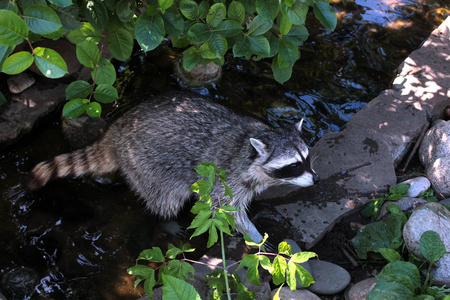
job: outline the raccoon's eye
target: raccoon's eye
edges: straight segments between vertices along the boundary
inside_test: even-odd
[[[276,169],[271,172],[271,175],[276,178],[292,178],[300,176],[305,172],[305,168],[303,164],[299,162],[295,163],[293,163],[285,166],[279,169]]]
[[[291,167],[293,169],[298,168],[299,164],[297,163],[293,163],[288,166]]]

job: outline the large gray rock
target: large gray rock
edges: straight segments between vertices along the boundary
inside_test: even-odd
[[[418,257],[423,258],[423,256],[420,251],[420,238],[424,232],[429,230],[437,232],[443,242],[447,252],[450,252],[450,212],[441,204],[431,202],[427,202],[416,209],[410,217],[403,229],[403,236],[406,246],[411,253]],[[450,286],[450,253],[446,253],[440,260],[436,262],[433,268],[432,273],[435,285],[445,285]]]
[[[353,286],[351,288],[349,291],[348,296],[349,300],[365,300],[367,297],[371,289],[377,284],[378,280],[374,277],[370,278],[368,278],[357,283]]]
[[[428,177],[433,184],[433,187],[435,191],[445,197],[450,197],[450,156],[446,157],[442,157],[437,159],[432,162],[426,167],[425,172]]]
[[[315,293],[325,295],[331,295],[336,294],[340,292],[346,288],[350,282],[351,278],[350,274],[343,268],[335,264],[329,262],[318,260],[310,260],[309,263],[313,271],[313,276],[316,282],[309,286],[307,289]]]
[[[450,121],[445,122],[440,122],[427,131],[420,146],[419,151],[419,157],[423,165],[426,166],[438,158],[450,156]]]

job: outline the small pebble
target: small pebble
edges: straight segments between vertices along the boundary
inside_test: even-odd
[[[26,73],[20,73],[20,74],[9,77],[7,80],[8,87],[11,92],[16,94],[20,93],[25,90],[31,86],[35,83],[35,79],[33,76]]]
[[[348,296],[349,300],[362,300],[366,299],[371,289],[375,286],[378,281],[377,278],[373,277],[372,278],[368,278],[357,283],[349,290]]]
[[[294,291],[292,291],[289,287],[285,286],[283,286],[280,291],[279,296],[280,300],[320,300],[320,297],[319,297],[310,291],[309,291],[305,289],[298,289]],[[274,289],[271,294],[271,299],[273,299],[275,295],[278,291],[278,289]]]
[[[410,187],[407,193],[409,197],[415,197],[419,196],[422,192],[424,192],[430,188],[431,184],[429,180],[425,177],[421,176],[413,178],[412,178],[400,183],[401,184],[410,184]]]
[[[309,290],[315,293],[325,295],[331,295],[336,294],[340,292],[346,288],[350,282],[351,277],[348,271],[341,267],[335,264],[329,262],[317,260],[310,260],[309,263],[311,267],[313,272],[313,276],[316,282],[307,288]]]

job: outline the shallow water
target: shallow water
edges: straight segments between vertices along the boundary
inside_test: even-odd
[[[0,278],[20,265],[30,268],[38,274],[39,281],[32,299],[137,299],[139,294],[133,292],[132,280],[125,270],[133,265],[139,251],[152,246],[164,246],[168,242],[177,243],[176,239],[161,235],[157,222],[143,211],[143,206],[119,178],[91,178],[62,180],[51,183],[39,192],[26,194],[23,183],[27,172],[38,162],[71,149],[60,132],[60,122],[50,120],[16,145],[0,153],[0,234]],[[229,57],[225,65],[222,80],[211,87],[192,90],[211,96],[217,101],[238,110],[257,115],[276,126],[282,126],[305,118],[305,136],[312,146],[324,133],[341,129],[352,115],[383,90],[389,87],[397,67],[408,54],[418,47],[449,11],[450,5],[442,1],[357,1],[332,1],[339,14],[339,25],[335,32],[324,31],[318,24],[313,23],[309,26],[310,38],[301,49],[301,59],[297,63],[290,81],[281,86],[270,77],[270,63],[266,61],[255,62]],[[120,87],[124,97],[123,104],[168,90],[186,88],[173,74],[171,65],[177,54],[163,49],[148,54],[138,53],[128,62],[120,66]],[[189,216],[179,220],[184,225],[188,225]],[[193,241],[198,245],[203,241]]]

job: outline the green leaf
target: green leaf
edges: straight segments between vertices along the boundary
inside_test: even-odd
[[[100,60],[100,53],[98,48],[96,44],[90,41],[86,41],[76,44],[76,54],[78,59],[80,63],[87,67],[94,69],[96,67]]]
[[[152,249],[147,249],[142,251],[137,259],[138,260],[147,260],[153,262],[164,262],[165,260],[165,258],[160,248],[158,247],[152,247]]]
[[[102,84],[113,85],[116,79],[116,71],[114,67],[110,61],[102,57],[101,57],[99,61],[97,69],[94,69],[91,73],[92,78],[95,80],[96,84]]]
[[[31,31],[37,34],[41,34],[42,35],[51,33],[59,30],[62,26],[61,22],[57,14],[50,8],[46,6],[38,4],[27,7],[24,11],[23,18],[29,29]]]
[[[206,0],[202,0],[199,5],[198,8],[198,18],[205,19],[209,11],[210,5],[208,1]]]
[[[6,103],[7,102],[5,97],[1,91],[0,93],[0,106]]]
[[[214,52],[217,58],[223,57],[225,54],[228,48],[227,40],[224,36],[216,34],[213,34],[209,40],[208,43],[209,48]]]
[[[154,49],[159,46],[164,38],[165,34],[164,21],[159,14],[155,14],[151,10],[147,10],[146,12],[139,16],[136,22],[135,29],[135,35],[138,42],[141,47],[144,51],[149,51]]]
[[[293,66],[283,61],[279,54],[273,58],[271,66],[273,74],[274,77],[276,81],[282,84],[288,80],[289,80],[292,74],[292,70]]]
[[[48,78],[59,78],[63,76],[68,73],[67,65],[61,55],[55,51],[48,48],[38,47],[34,49],[35,63],[38,68],[42,73],[42,74]]]
[[[314,2],[313,11],[315,16],[321,23],[324,27],[328,29],[333,31],[336,27],[337,23],[337,17],[335,12],[333,8],[327,2],[318,0]]]
[[[115,101],[119,98],[117,90],[112,86],[107,84],[99,84],[96,88],[93,96],[96,101],[103,103],[110,103]]]
[[[108,40],[108,49],[113,56],[117,59],[121,61],[128,59],[131,55],[133,47],[134,41],[132,36],[126,29],[120,28],[117,30],[109,33]]]
[[[292,249],[290,245],[286,242],[282,241],[284,242],[279,243],[278,248],[278,253],[280,254],[284,254],[290,256],[292,255]]]
[[[427,260],[432,264],[439,260],[446,252],[446,248],[441,239],[439,233],[430,230],[424,232],[421,236],[419,243],[420,247],[420,251]]]
[[[396,250],[388,248],[380,248],[376,250],[387,260],[390,262],[401,260],[401,256],[400,255]]]
[[[65,92],[66,96],[67,99],[86,98],[88,97],[93,90],[93,88],[91,84],[87,82],[82,80],[77,80],[79,81],[74,81],[70,83]]]
[[[281,17],[280,26],[280,34],[282,35],[286,35],[291,29],[293,24],[284,16]]]
[[[165,26],[166,33],[172,36],[172,38],[183,34],[184,30],[184,21],[182,16],[181,15],[179,10],[174,8],[175,7],[170,7],[162,16]]]
[[[209,230],[210,228],[211,227],[215,225],[213,225],[213,221],[212,219],[208,219],[202,224],[200,224],[191,236],[192,239],[194,237],[200,235],[205,232]]]
[[[401,261],[395,261],[387,264],[377,276],[378,279],[390,282],[397,282],[408,288],[412,292],[421,285],[420,276],[418,268],[413,264],[409,262]]]
[[[8,46],[0,45],[0,71],[1,71],[3,63],[6,59],[13,51],[15,47],[11,46]]]
[[[250,44],[250,51],[255,54],[258,55],[265,57],[268,57],[270,53],[270,45],[267,39],[263,36],[262,35],[258,36],[250,36],[250,34],[247,38]]]
[[[107,9],[107,8],[103,1],[99,0],[91,0],[86,2],[86,6],[84,9],[84,14],[87,19],[92,26],[97,30],[103,30],[108,23],[109,19],[109,15]]]
[[[164,275],[163,273],[162,277],[163,285],[163,299],[186,299],[201,300],[200,296],[193,286],[183,280],[176,278],[172,276]]]
[[[253,254],[247,254],[241,261],[237,269],[238,270],[243,267],[247,267],[247,272],[246,274],[249,281],[251,283],[255,285],[260,286],[261,284],[259,280],[259,269],[258,271],[259,260],[258,256]]]
[[[2,68],[2,72],[11,75],[19,74],[30,67],[34,60],[34,58],[30,53],[25,51],[21,51],[13,54],[8,57],[4,62]]]
[[[402,285],[396,282],[388,282],[381,280],[371,289],[368,296],[365,300],[375,300],[398,299],[410,299],[415,295],[409,289]]]
[[[64,105],[63,110],[63,116],[69,118],[75,118],[79,116],[85,112],[87,107],[88,101],[87,99],[72,99]]]
[[[101,39],[101,34],[100,32],[95,30],[90,23],[84,22],[81,28],[74,30],[69,32],[66,36],[69,40],[71,42],[74,44],[78,44],[85,41],[89,41],[94,43],[98,43]]]
[[[250,54],[250,43],[248,39],[248,36],[242,36],[238,38],[234,46],[233,47],[233,55],[236,57],[242,57],[246,56]]]
[[[18,7],[16,3],[11,1],[0,1],[0,10],[8,10],[14,12],[16,15],[18,12]]]
[[[63,7],[67,7],[73,5],[72,1],[70,0],[49,0],[47,1],[56,6]]]
[[[196,20],[199,15],[199,8],[196,2],[195,2],[191,0],[182,0],[180,4],[180,10],[184,17],[189,20]]]
[[[224,4],[222,3],[215,3],[215,4],[211,6],[207,15],[206,18],[207,23],[211,26],[214,27],[218,26],[226,17],[226,8]]]
[[[211,220],[212,222],[212,226],[209,227],[209,235],[207,244],[207,248],[209,248],[213,246],[218,240],[218,235],[217,230],[215,222],[219,220]]]
[[[11,11],[7,10],[0,10],[0,44],[7,46],[14,46],[22,43],[25,38],[27,38],[29,33],[27,24],[18,15]]]
[[[309,9],[309,5],[307,2],[299,1],[301,0],[296,0],[292,6],[290,7],[284,4],[286,1],[283,0],[281,6],[281,10],[284,17],[291,23],[295,25],[302,25],[305,23],[306,17]]]
[[[77,20],[78,14],[78,10],[72,5],[73,6],[63,7],[54,7],[54,10],[59,18],[64,29],[72,31],[78,29],[82,27],[83,23]]]
[[[212,34],[207,25],[202,23],[197,23],[190,27],[187,34],[190,41],[194,44],[199,44],[207,41],[211,38]]]
[[[189,227],[187,228],[190,229],[197,228],[198,227],[208,220],[212,214],[212,212],[209,208],[209,205],[208,205],[204,203],[202,204],[208,206],[204,208],[204,210],[199,211],[197,215],[191,223]],[[203,203],[201,202],[196,202],[199,203]]]
[[[237,21],[231,20],[225,20],[216,27],[213,31],[225,37],[228,37],[236,35],[241,33],[243,28]]]
[[[136,1],[132,0],[119,0],[116,5],[116,9],[117,15],[120,21],[125,23],[130,21],[134,17],[136,9]]]
[[[233,1],[229,4],[227,15],[228,13],[228,20],[232,20],[237,22],[239,24],[243,24],[245,20],[245,9],[242,3],[238,1]]]
[[[310,258],[317,257],[317,254],[313,252],[305,251],[304,252],[300,252],[293,254],[291,258],[290,257],[290,261],[297,263],[303,263],[309,260]]]
[[[148,297],[152,298],[153,296],[153,288],[155,285],[155,270],[147,266],[141,265],[137,265],[133,267],[128,269],[128,274],[137,276],[134,285],[135,290],[139,283],[145,280],[144,287],[145,292]]]
[[[189,70],[193,68],[198,65],[206,62],[206,60],[202,58],[200,52],[193,46],[184,51],[183,54],[183,68],[187,70]]]
[[[389,191],[392,194],[400,194],[399,197],[407,196],[407,193],[410,187],[410,184],[397,184],[399,185],[394,185],[390,186]]]
[[[300,46],[302,45],[304,41],[308,39],[309,34],[305,26],[303,25],[293,25],[291,29],[287,34],[283,36],[284,39],[289,40],[295,44],[296,46]]]
[[[166,10],[167,9],[172,6],[173,2],[173,0],[158,0],[158,4],[162,13],[164,14]]]
[[[313,283],[315,282],[314,279],[310,273],[301,266],[300,265],[295,263],[291,260],[288,264],[287,269],[287,279],[286,281],[292,290],[296,290],[295,289],[297,285],[297,279],[302,287],[307,287]]]
[[[256,10],[259,16],[269,21],[273,21],[276,17],[278,14],[280,10],[279,0],[256,0]]]
[[[274,285],[278,285],[285,282],[285,276],[287,265],[286,260],[284,257],[280,256],[276,256],[273,263],[273,269],[272,278]]]
[[[300,52],[297,46],[289,40],[285,39],[280,39],[279,48],[279,54],[282,60],[290,64],[294,64],[300,57]]]
[[[86,113],[91,117],[100,117],[101,115],[101,110],[102,112],[101,105],[97,102],[92,102],[88,104],[86,108]]]
[[[265,33],[271,29],[273,25],[273,22],[271,21],[266,20],[260,16],[256,16],[252,21],[249,26],[248,35],[256,36],[261,35]]]

